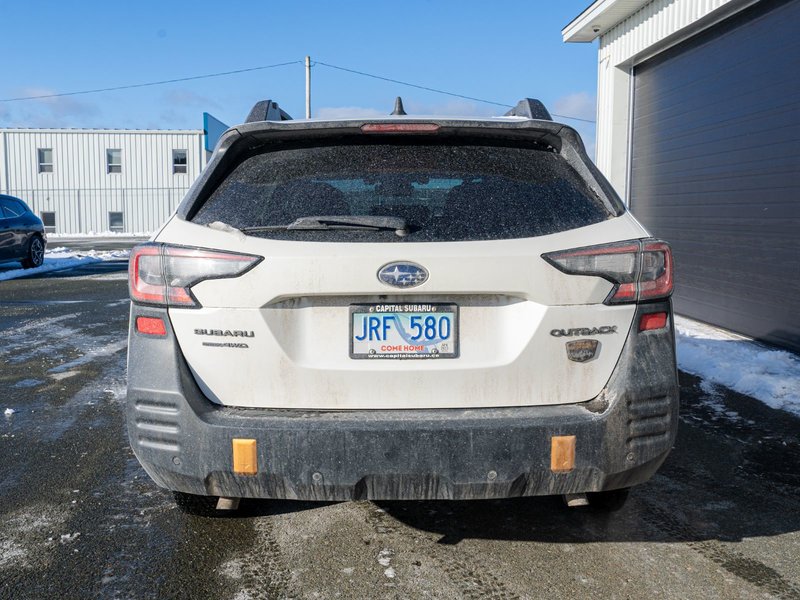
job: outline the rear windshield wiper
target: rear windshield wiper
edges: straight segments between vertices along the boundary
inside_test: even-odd
[[[309,216],[301,217],[287,225],[278,225],[258,226],[242,228],[241,231],[245,233],[253,233],[292,230],[321,230],[342,229],[365,230],[394,230],[398,236],[405,236],[409,234],[407,221],[401,217],[362,215],[341,215],[339,216]]]

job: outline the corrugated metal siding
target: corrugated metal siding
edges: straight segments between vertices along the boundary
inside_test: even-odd
[[[654,0],[621,22],[600,38],[599,57],[601,61],[608,56],[615,65],[621,64],[703,18],[733,0]]]
[[[800,350],[800,155],[800,40],[795,31],[800,19],[800,0],[766,0],[635,68],[631,210],[653,233],[672,242],[677,264],[675,305],[678,312],[759,338]]]
[[[108,211],[124,212],[124,230],[131,232],[146,232],[156,230],[169,215],[197,177],[205,164],[206,157],[202,147],[202,131],[56,130],[3,130],[0,151],[4,151],[0,164],[4,165],[0,180],[4,192],[23,198],[36,213],[56,212],[56,232],[69,233],[108,230]],[[38,148],[51,148],[53,152],[53,173],[38,173]],[[173,149],[185,149],[187,153],[187,174],[172,174],[172,153]],[[107,173],[106,154],[107,149],[120,149],[122,154],[122,173]]]
[[[628,150],[628,70],[639,55],[662,43],[682,30],[707,18],[714,12],[736,0],[654,0],[600,36],[598,57],[598,98],[596,164],[622,195],[626,197],[627,177],[626,166]]]

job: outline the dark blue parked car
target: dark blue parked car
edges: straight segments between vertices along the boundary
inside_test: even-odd
[[[46,240],[43,223],[22,200],[8,195],[0,195],[0,262],[11,260],[19,260],[24,268],[32,268],[40,266],[44,260]]]

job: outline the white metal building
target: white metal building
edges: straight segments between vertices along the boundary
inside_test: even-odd
[[[21,198],[43,219],[48,232],[62,233],[117,232],[153,232],[166,220],[204,167],[207,159],[203,130],[41,129],[0,129],[0,192]]]
[[[599,38],[598,61],[597,163],[637,217],[655,234],[672,243],[676,261],[675,305],[677,312],[800,351],[800,125],[800,0],[596,0],[561,31],[565,42],[590,42]]]

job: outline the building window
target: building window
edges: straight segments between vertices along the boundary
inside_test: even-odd
[[[46,233],[56,233],[56,227],[55,212],[41,212],[40,214],[44,227]]]
[[[38,173],[52,173],[53,171],[52,148],[41,148],[37,149],[38,167]]]
[[[122,173],[122,168],[121,149],[107,149],[107,173]]]
[[[124,218],[122,212],[108,212],[109,224],[109,230],[113,232],[120,232],[124,231]]]
[[[172,151],[172,168],[174,174],[183,174],[187,173],[188,162],[187,159],[187,150],[183,149],[177,149]]]

